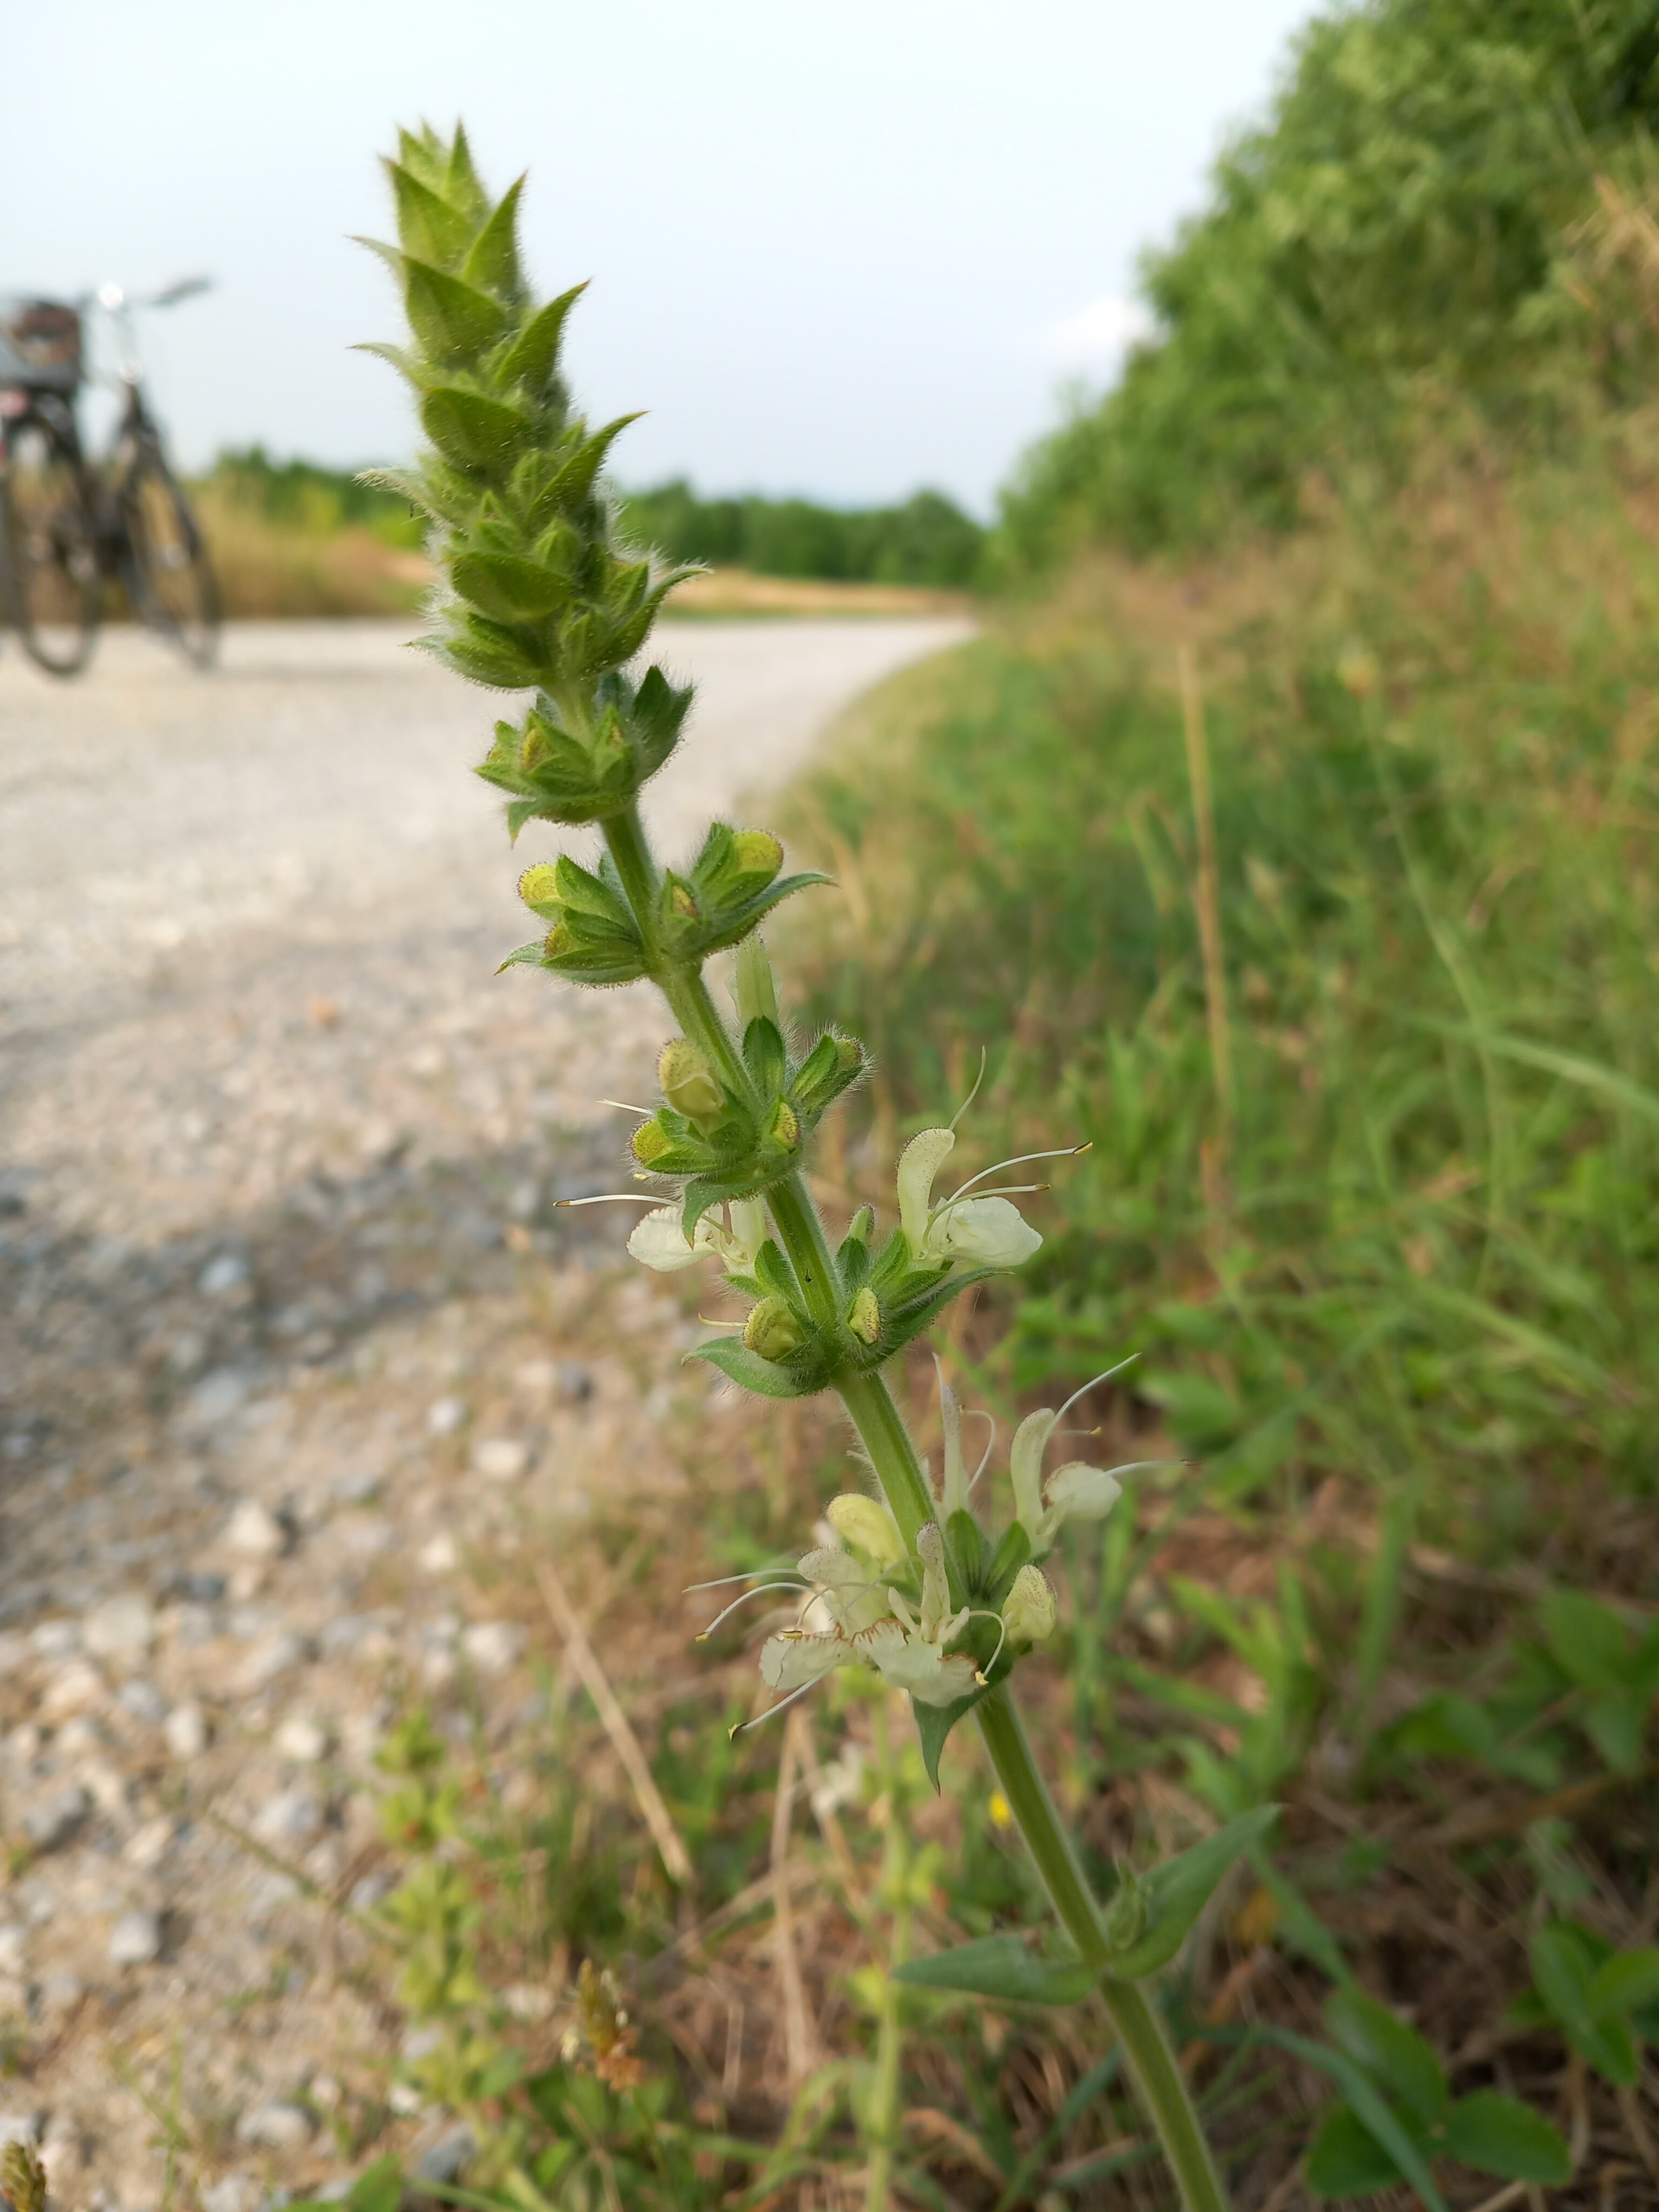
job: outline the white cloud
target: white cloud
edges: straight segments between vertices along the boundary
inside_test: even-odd
[[[1077,373],[1097,372],[1115,368],[1132,345],[1150,337],[1157,325],[1151,313],[1140,301],[1116,295],[1104,295],[1048,326],[1040,334],[1039,345],[1043,355],[1060,369]]]

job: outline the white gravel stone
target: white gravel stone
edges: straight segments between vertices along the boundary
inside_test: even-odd
[[[161,1727],[165,1721],[168,1709],[166,1698],[153,1682],[143,1677],[133,1677],[123,1683],[116,1692],[116,1702],[133,1717],[151,1727]]]
[[[291,2149],[301,2148],[310,2141],[313,2130],[312,2118],[301,2106],[289,2101],[276,2100],[253,2108],[244,2114],[237,2124],[238,2139],[251,2145],[273,2149]]]
[[[372,1468],[355,1468],[336,1478],[331,1486],[331,1496],[339,1505],[350,1508],[361,1507],[373,1501],[381,1488],[381,1477]]]
[[[67,1841],[87,1819],[94,1806],[90,1792],[77,1782],[58,1790],[23,1813],[21,1825],[26,1838],[40,1853],[51,1852]]]
[[[97,1667],[87,1659],[73,1656],[59,1665],[50,1677],[42,1695],[40,1708],[43,1718],[56,1723],[102,1703],[106,1694],[106,1682]]]
[[[494,1481],[511,1481],[523,1476],[531,1458],[528,1449],[519,1438],[493,1437],[480,1440],[473,1445],[469,1459],[473,1471],[483,1479]]]
[[[286,1845],[307,1842],[317,1835],[323,1825],[324,1809],[320,1800],[314,1794],[301,1790],[278,1792],[262,1805],[251,1824],[251,1832],[260,1841],[271,1845]]]
[[[0,1923],[0,1975],[15,1976],[22,1972],[26,1959],[27,1931],[16,1923]]]
[[[256,1642],[236,1672],[235,1687],[244,1696],[256,1696],[280,1677],[301,1663],[307,1655],[303,1640],[291,1632],[279,1632]]]
[[[30,1648],[28,1638],[20,1632],[0,1632],[0,1681],[3,1681],[21,1670],[29,1655]]]
[[[123,1850],[123,1857],[130,1864],[143,1871],[153,1870],[165,1856],[173,1840],[176,1831],[174,1820],[168,1815],[159,1815],[141,1825],[128,1840]]]
[[[108,1942],[107,1955],[112,1965],[124,1966],[153,1963],[160,1956],[162,1947],[162,1930],[160,1915],[151,1911],[134,1911],[124,1914],[117,1922]]]
[[[260,1499],[247,1498],[240,1501],[231,1516],[225,1532],[225,1540],[233,1550],[250,1559],[265,1559],[278,1557],[288,1548],[289,1533],[283,1522]]]
[[[198,1288],[204,1295],[215,1297],[224,1297],[241,1289],[248,1283],[250,1272],[246,1256],[235,1252],[227,1251],[216,1255],[208,1261],[198,1279]]]
[[[120,1662],[133,1662],[147,1653],[155,1636],[155,1610],[146,1599],[136,1594],[125,1594],[106,1600],[89,1610],[82,1620],[82,1639],[85,1649],[94,1656]]]
[[[8,2109],[0,2111],[0,2148],[15,2143],[33,2144],[39,2141],[44,2126],[44,2115],[37,2112]]]
[[[295,1764],[313,1764],[325,1758],[330,1747],[330,1733],[324,1724],[313,1716],[301,1712],[290,1714],[276,1731],[272,1746],[282,1758]]]
[[[465,1401],[459,1396],[447,1395],[434,1401],[428,1409],[427,1427],[434,1437],[447,1437],[457,1433],[465,1422],[468,1410]]]
[[[473,1623],[462,1632],[462,1647],[469,1662],[480,1674],[493,1676],[507,1673],[517,1661],[524,1644],[524,1631],[515,1624],[499,1621]]]
[[[82,1631],[78,1621],[64,1619],[53,1619],[38,1624],[30,1633],[28,1640],[31,1650],[39,1657],[50,1661],[62,1658],[80,1650],[82,1644]]]
[[[89,1759],[81,1767],[81,1778],[100,1811],[112,1820],[124,1821],[129,1810],[131,1784],[128,1778],[106,1759]]]
[[[174,1705],[166,1717],[162,1731],[168,1750],[177,1760],[191,1761],[202,1755],[210,1741],[207,1718],[198,1701],[187,1698]]]
[[[422,1571],[433,1575],[447,1575],[453,1571],[458,1562],[458,1549],[453,1535],[446,1531],[434,1535],[421,1547],[417,1558]]]
[[[230,2173],[200,2192],[201,2212],[253,2212],[259,2197],[259,2187],[252,2177],[240,2173]]]

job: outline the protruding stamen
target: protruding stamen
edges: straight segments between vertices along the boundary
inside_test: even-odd
[[[811,1595],[811,1587],[797,1577],[759,1585],[744,1592],[726,1607],[694,1640],[699,1643],[708,1640],[727,1618],[752,1599],[780,1590],[805,1590]]]
[[[1077,1146],[1041,1151],[1006,1159],[994,1164],[969,1179],[952,1195],[951,1203],[972,1188],[975,1184],[1007,1168],[1045,1158],[1077,1157],[1091,1149],[1092,1139]]]
[[[554,1201],[555,1208],[571,1208],[599,1203],[622,1202],[640,1203],[654,1209],[663,1206],[664,1200],[660,1194],[635,1193],[601,1194],[581,1197],[561,1199]]]
[[[950,1121],[948,1127],[954,1133],[960,1121],[969,1110],[977,1096],[983,1082],[988,1061],[987,1048],[981,1046],[979,1069],[969,1091]]]
[[[817,1685],[817,1678],[805,1683],[769,1708],[765,1712],[749,1720],[734,1725],[728,1732],[728,1741],[732,1741],[738,1734],[768,1721],[804,1696]]]
[[[1048,1434],[1052,1437],[1066,1412],[1080,1399],[1102,1382],[1114,1378],[1138,1359],[1139,1352],[1134,1352],[1083,1385],[1066,1400],[1054,1416],[1054,1425]]]

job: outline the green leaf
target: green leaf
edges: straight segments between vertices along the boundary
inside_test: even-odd
[[[485,293],[423,261],[404,257],[405,301],[410,320],[420,342],[434,359],[451,366],[471,364],[501,335],[505,319],[501,307]]]
[[[1306,2185],[1312,2194],[1322,2199],[1339,2199],[1374,2193],[1401,2180],[1401,2171],[1394,2160],[1346,2104],[1329,2108],[1309,2149],[1305,2169]]]
[[[570,599],[570,585],[566,578],[532,562],[502,554],[464,553],[449,564],[455,589],[492,618],[508,623],[535,620],[556,611]]]
[[[925,1704],[912,1698],[926,1772],[936,1792],[939,1790],[939,1762],[945,1742],[956,1724],[988,1693],[988,1685],[946,1706]]]
[[[518,207],[525,179],[521,175],[508,189],[476,237],[465,258],[462,273],[468,282],[507,301],[517,297],[522,288],[518,257],[516,230]]]
[[[388,160],[383,163],[392,186],[400,240],[405,252],[424,261],[453,269],[465,255],[472,229],[465,216],[429,189],[401,164]]]
[[[1011,1522],[1000,1541],[985,1572],[985,1589],[988,1603],[999,1607],[1010,1592],[1018,1571],[1030,1559],[1030,1535],[1019,1522]]]
[[[1588,2011],[1594,2021],[1631,2013],[1659,1998],[1659,1948],[1648,1947],[1619,1953],[1604,1961],[1591,1978],[1585,1994]]]
[[[441,386],[426,392],[419,409],[423,428],[448,459],[465,468],[500,470],[529,427],[526,418],[514,409],[497,400],[453,386]]]
[[[526,324],[499,365],[499,374],[507,384],[525,384],[539,398],[556,367],[564,325],[571,307],[586,288],[585,282],[574,287],[538,310]]]
[[[1333,2080],[1358,2121],[1391,2157],[1399,2172],[1412,2185],[1427,2212],[1448,2212],[1445,2199],[1435,2184],[1428,2163],[1431,2149],[1413,2127],[1408,2126],[1383,2098],[1367,2073],[1346,2053],[1290,2031],[1264,2026],[1256,2031],[1260,2039],[1297,2056]]]
[[[1047,1960],[1035,1953],[1019,1936],[1011,1933],[985,1937],[942,1953],[908,1961],[896,1971],[893,1978],[908,1985],[962,1992],[1004,2001],[1060,2004],[1075,2003],[1088,1995],[1094,1984],[1094,1975],[1080,1959]]]
[[[822,1381],[801,1379],[793,1370],[760,1357],[734,1338],[716,1340],[693,1348],[685,1358],[707,1361],[741,1388],[757,1395],[776,1399],[791,1399],[814,1394],[823,1386]]]
[[[1570,2148],[1553,2125],[1532,2108],[1513,2097],[1491,2090],[1474,2092],[1452,2105],[1443,2138],[1447,2153],[1462,2163],[1495,2177],[1548,2186],[1563,2186],[1572,2176]]]
[[[957,1598],[953,1589],[953,1603],[963,1603],[978,1591],[988,1553],[988,1540],[970,1512],[960,1508],[950,1515],[945,1524],[944,1534],[948,1564],[955,1570],[951,1580],[960,1586],[962,1595]]]
[[[1574,1681],[1604,1694],[1629,1691],[1631,1660],[1630,1641],[1624,1621],[1612,1609],[1580,1592],[1554,1591],[1546,1596],[1540,1612],[1551,1654]]]
[[[1449,2104],[1445,2077],[1435,2051],[1425,2039],[1384,2005],[1352,1986],[1334,1992],[1325,2005],[1324,2019],[1333,2041],[1366,2069],[1401,2106],[1425,2127],[1433,2127],[1443,2118]]]
[[[1264,1838],[1279,1815],[1277,1806],[1262,1806],[1246,1812],[1201,1843],[1139,1876],[1147,1909],[1144,1931],[1133,1945],[1113,1960],[1109,1971],[1117,1978],[1138,1981],[1172,1960],[1225,1872],[1241,1853]]]
[[[1615,1694],[1593,1698],[1581,1715],[1583,1728],[1608,1765],[1620,1774],[1638,1776],[1645,1766],[1650,1701],[1626,1688]]]
[[[781,1090],[786,1068],[784,1039],[775,1024],[763,1015],[751,1020],[744,1030],[742,1043],[743,1058],[763,1097],[770,1098]]]
[[[1610,2082],[1626,2087],[1634,2083],[1638,2074],[1637,2051],[1629,2030],[1617,2019],[1595,2017],[1589,1996],[1596,1972],[1612,1955],[1609,1948],[1575,1923],[1555,1921],[1535,1931],[1528,1948],[1535,1984],[1554,2021],[1577,2051]]]

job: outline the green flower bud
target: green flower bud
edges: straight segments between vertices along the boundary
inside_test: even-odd
[[[653,1117],[642,1122],[635,1130],[631,1141],[632,1154],[641,1166],[648,1168],[674,1149],[674,1139]]]
[[[843,1493],[832,1499],[825,1510],[826,1516],[845,1543],[862,1551],[883,1568],[896,1566],[906,1557],[906,1547],[891,1511],[878,1500],[860,1493]]]
[[[777,873],[782,864],[784,855],[781,842],[772,833],[758,830],[745,830],[735,833],[732,842],[732,860],[736,871],[745,876],[763,876],[769,880]]]
[[[771,1295],[760,1300],[750,1310],[744,1327],[743,1340],[746,1347],[765,1359],[783,1360],[799,1349],[805,1338],[799,1322],[785,1298]]]
[[[1029,1563],[1019,1569],[1002,1609],[1002,1618],[1010,1642],[1018,1644],[1035,1644],[1048,1640],[1057,1623],[1057,1607],[1054,1592],[1040,1569]]]
[[[562,902],[558,896],[556,867],[550,864],[540,862],[526,870],[519,878],[518,893],[522,901],[535,912],[550,921],[559,915]]]
[[[866,1285],[860,1289],[852,1304],[848,1320],[848,1326],[851,1332],[867,1346],[873,1345],[880,1335],[882,1322],[879,1304],[872,1290]]]
[[[710,1065],[700,1048],[690,1040],[680,1036],[664,1046],[658,1062],[659,1083],[666,1101],[675,1110],[697,1121],[716,1120],[724,1110],[724,1097]]]
[[[772,1141],[786,1151],[793,1152],[799,1146],[801,1133],[799,1118],[787,1100],[780,1100],[774,1110],[769,1127],[769,1134]]]

